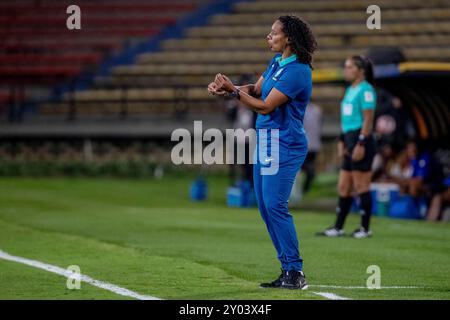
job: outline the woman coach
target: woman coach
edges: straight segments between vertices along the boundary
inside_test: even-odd
[[[300,168],[307,154],[307,141],[303,127],[303,120],[306,107],[310,99],[312,88],[311,69],[312,55],[318,45],[308,24],[296,16],[289,15],[279,17],[272,26],[267,38],[271,51],[276,52],[265,71],[256,83],[238,87],[234,86],[227,76],[218,73],[214,81],[208,85],[208,91],[214,95],[229,95],[238,99],[244,104],[258,113],[256,124],[257,134],[257,150],[262,147],[273,151],[278,146],[279,154],[260,159],[260,152],[255,151],[254,177],[254,187],[259,210],[278,254],[282,269],[281,275],[274,281],[260,284],[265,288],[279,287],[293,289],[306,289],[307,285],[303,271],[303,261],[300,255],[297,236],[292,216],[288,210],[288,200],[296,174]],[[276,174],[263,174],[263,170],[276,156],[275,161],[278,165]],[[271,135],[275,136],[274,129],[278,130],[278,138],[272,139]],[[266,129],[268,134],[261,134],[262,129]]]
[[[372,233],[369,228],[372,206],[370,187],[372,172],[372,162],[376,152],[375,142],[372,132],[372,126],[376,101],[376,95],[373,85],[374,81],[373,66],[370,60],[362,56],[352,56],[345,61],[344,72],[344,77],[350,84],[341,103],[341,125],[342,133],[338,144],[339,154],[343,159],[338,182],[339,198],[335,225],[316,235],[335,237],[344,236],[343,226],[353,201],[353,189],[357,192],[360,198],[363,212],[361,219],[361,226],[354,231],[351,236],[358,239],[370,237]]]

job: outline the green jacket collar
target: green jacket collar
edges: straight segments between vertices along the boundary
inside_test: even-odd
[[[295,54],[292,55],[284,59],[282,59],[282,56],[277,57],[276,60],[279,64],[280,67],[283,67],[288,64],[296,60],[297,59],[297,55]]]

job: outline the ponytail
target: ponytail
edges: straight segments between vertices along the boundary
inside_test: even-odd
[[[351,58],[359,69],[363,69],[364,70],[365,80],[371,84],[372,85],[376,84],[375,83],[374,78],[374,69],[372,61],[364,56],[360,55],[355,55],[357,56],[352,56]]]

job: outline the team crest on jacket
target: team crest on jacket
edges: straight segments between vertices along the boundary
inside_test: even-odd
[[[280,69],[279,69],[273,77],[273,78],[271,79],[276,80],[278,79],[276,77],[280,75],[283,70],[283,68],[282,68]]]

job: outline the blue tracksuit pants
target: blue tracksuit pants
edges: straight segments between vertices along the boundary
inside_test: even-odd
[[[294,152],[280,147],[280,161],[277,174],[262,174],[261,167],[265,166],[264,161],[260,161],[259,157],[255,157],[254,168],[254,186],[257,203],[261,216],[265,223],[271,239],[276,249],[283,270],[302,270],[302,259],[299,252],[299,244],[292,215],[288,212],[288,201],[296,175],[302,165],[307,153],[307,147]]]

